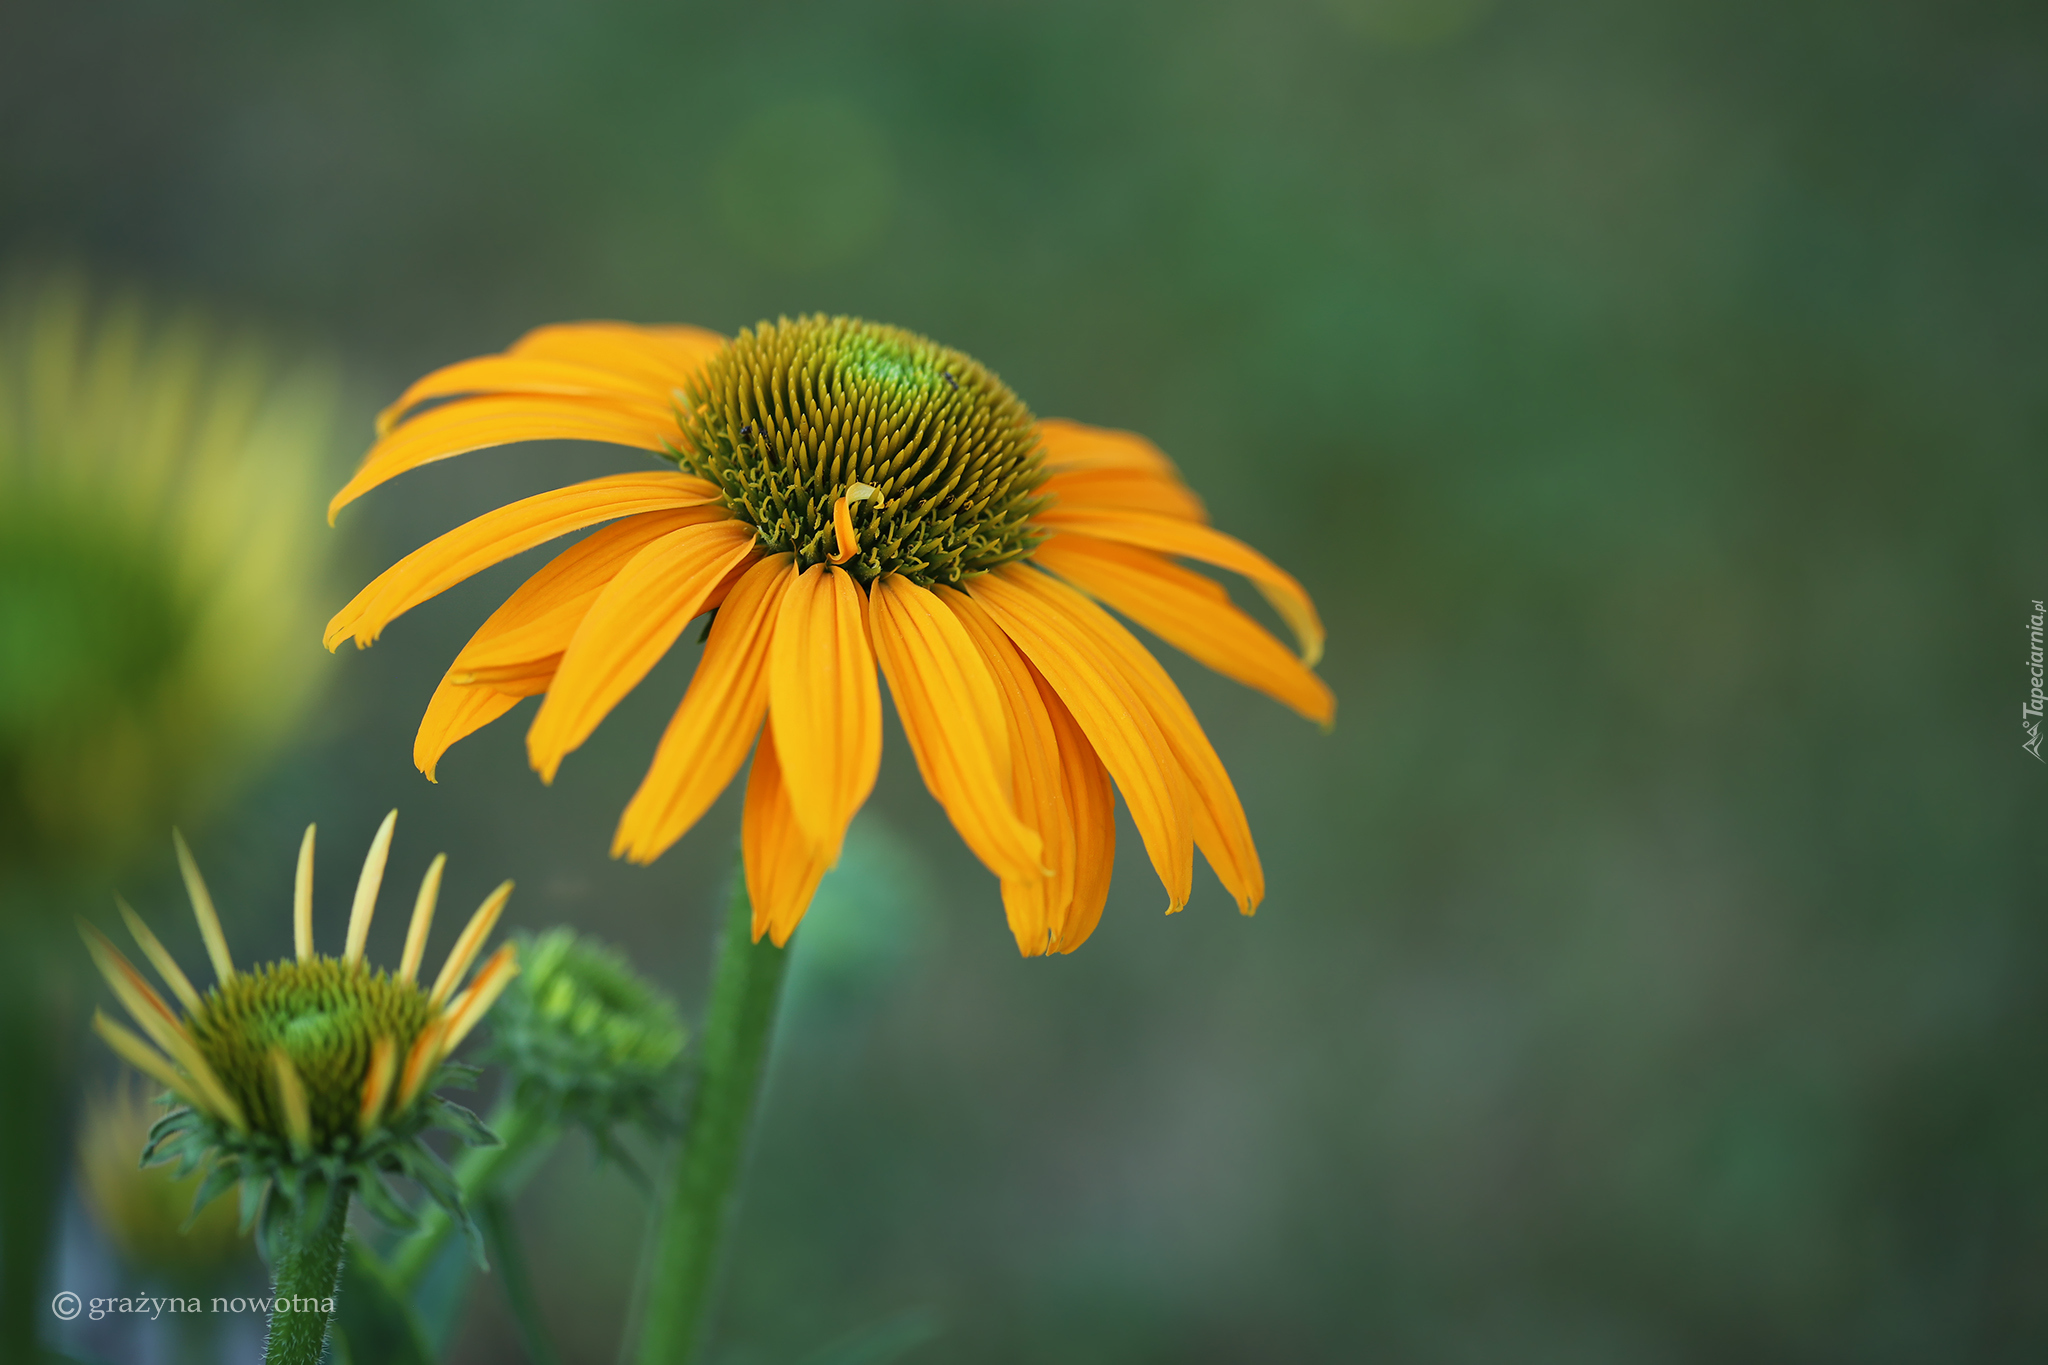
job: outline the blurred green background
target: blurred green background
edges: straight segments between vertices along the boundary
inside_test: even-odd
[[[2020,749],[2029,602],[2048,593],[2042,526],[2048,347],[2048,10],[2025,4],[1273,0],[1269,3],[372,3],[325,7],[28,1],[0,8],[0,261],[72,261],[334,349],[350,375],[346,460],[404,381],[550,320],[604,316],[735,328],[786,311],[849,311],[919,329],[987,361],[1041,413],[1146,431],[1179,460],[1217,519],[1300,576],[1329,622],[1335,734],[1171,660],[1239,785],[1271,879],[1266,909],[1242,921],[1213,880],[1172,920],[1130,833],[1102,930],[1073,958],[1019,961],[994,891],[921,790],[897,732],[849,874],[828,887],[778,1056],[719,1334],[726,1365],[803,1362],[836,1340],[928,1339],[906,1361],[2035,1361],[2048,1352],[2046,773]],[[193,833],[240,954],[282,950],[297,829],[322,824],[321,901],[335,917],[376,819],[400,805],[395,879],[447,849],[451,899],[517,878],[511,922],[599,932],[697,1008],[737,831],[735,799],[650,871],[609,862],[608,835],[692,666],[682,647],[543,789],[525,767],[518,716],[457,747],[431,787],[410,767],[410,734],[447,658],[531,565],[515,562],[409,615],[371,652],[323,660],[325,700],[298,743],[241,804]],[[571,1144],[521,1203],[546,1312],[575,1361],[612,1358],[645,1199]],[[334,605],[396,555],[483,508],[635,457],[542,445],[427,468],[344,513]],[[195,962],[166,839],[114,882]],[[465,1325],[465,1361],[512,1358],[509,1319],[485,1292]]]

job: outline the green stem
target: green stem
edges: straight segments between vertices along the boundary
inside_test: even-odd
[[[521,1335],[531,1365],[560,1365],[560,1359],[546,1331],[508,1204],[500,1194],[491,1191],[478,1201],[477,1216],[501,1286]]]
[[[552,1143],[555,1130],[533,1111],[520,1108],[508,1099],[494,1111],[487,1125],[502,1139],[499,1146],[470,1148],[455,1162],[455,1177],[466,1203],[500,1188],[530,1169],[525,1160]],[[420,1227],[396,1248],[388,1263],[392,1281],[408,1291],[415,1288],[454,1228],[453,1219],[436,1203],[421,1213]]]
[[[265,1365],[319,1365],[326,1344],[342,1268],[349,1197],[345,1191],[334,1197],[329,1212],[317,1227],[296,1236],[277,1258],[274,1285],[275,1298],[265,1356]]]
[[[638,1365],[687,1365],[697,1357],[705,1337],[713,1288],[773,1035],[788,952],[752,938],[752,914],[743,875],[738,878],[723,935],[700,1045],[699,1070],[686,1124],[642,1285],[645,1307],[637,1356]]]

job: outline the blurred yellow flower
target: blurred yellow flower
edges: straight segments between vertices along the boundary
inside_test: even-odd
[[[970,357],[903,330],[845,318],[809,317],[751,328],[730,341],[696,328],[592,323],[539,328],[502,354],[456,363],[417,382],[380,418],[380,438],[329,512],[415,466],[490,446],[543,438],[605,441],[664,454],[677,467],[608,476],[509,504],[439,538],[389,569],[332,618],[326,643],[369,645],[393,618],[488,566],[565,534],[610,521],[537,572],[464,646],[426,709],[414,757],[429,778],[448,747],[533,694],[545,694],[527,739],[530,761],[546,780],[701,613],[714,612],[699,668],[618,828],[613,853],[650,862],[695,824],[753,750],[742,842],[756,937],[786,943],[876,778],[881,746],[880,666],[922,776],[968,846],[998,876],[1011,928],[1024,954],[1071,950],[1090,935],[1104,906],[1114,849],[1113,780],[1176,910],[1188,900],[1196,847],[1246,914],[1264,895],[1259,859],[1231,780],[1181,694],[1149,652],[1091,596],[1219,670],[1327,724],[1335,701],[1312,671],[1324,631],[1301,585],[1253,549],[1215,529],[1168,459],[1141,436],[1034,417],[998,378]],[[1298,637],[1299,658],[1231,603],[1223,587],[1169,557],[1226,567],[1259,587]]]
[[[120,856],[142,830],[201,806],[286,733],[307,700],[317,657],[303,643],[327,551],[302,530],[314,515],[336,392],[331,372],[315,362],[282,369],[258,341],[226,338],[194,315],[154,316],[132,295],[95,300],[81,279],[63,276],[18,280],[0,301],[0,867],[67,865]]]
[[[237,1229],[237,1212],[231,1202],[217,1201],[205,1206],[185,1229],[205,1167],[180,1178],[167,1166],[141,1167],[138,1162],[152,1126],[166,1111],[149,1099],[131,1075],[104,1092],[87,1098],[78,1141],[78,1163],[87,1206],[98,1227],[124,1260],[136,1270],[198,1282],[246,1254],[247,1240]]]

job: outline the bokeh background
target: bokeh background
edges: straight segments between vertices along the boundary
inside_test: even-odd
[[[785,312],[849,311],[919,329],[981,357],[1042,412],[1146,431],[1179,460],[1219,522],[1300,576],[1329,622],[1335,733],[1173,661],[1241,790],[1271,878],[1265,910],[1245,921],[1211,880],[1170,920],[1130,830],[1102,930],[1072,958],[1019,961],[989,880],[953,838],[895,738],[850,870],[828,886],[789,1006],[718,1337],[723,1365],[802,1362],[849,1340],[915,1362],[2035,1361],[2048,1352],[2048,957],[2041,830],[2048,773],[2020,749],[2029,603],[2043,595],[2048,259],[2048,11],[2021,3],[1435,0],[952,3],[183,5],[30,1],[0,7],[0,261],[67,263],[208,307],[338,357],[348,383],[337,471],[367,443],[370,414],[412,376],[552,320],[603,316],[734,328]],[[320,659],[324,699],[260,782],[191,831],[241,952],[281,950],[296,830],[321,822],[323,903],[338,908],[377,818],[400,806],[395,878],[447,849],[451,898],[517,878],[512,920],[604,934],[696,1009],[737,836],[733,799],[650,871],[609,862],[608,833],[692,664],[685,644],[544,788],[526,771],[517,716],[456,748],[432,787],[409,764],[411,730],[448,656],[530,565],[515,562],[409,615],[372,652]],[[573,1361],[613,1357],[646,1200],[571,1143],[520,1204],[548,1317]],[[343,515],[332,606],[394,556],[485,507],[634,457],[546,445],[477,455],[417,472]],[[165,928],[182,919],[167,839],[105,877]],[[515,1358],[501,1301],[476,1293],[460,1359]],[[74,1210],[63,1266],[92,1265]],[[77,1044],[80,1091],[112,1066]]]

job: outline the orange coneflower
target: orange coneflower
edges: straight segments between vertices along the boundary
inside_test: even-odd
[[[970,357],[902,330],[843,317],[764,323],[730,340],[696,328],[594,323],[541,327],[501,354],[453,364],[415,383],[379,419],[380,437],[329,513],[409,468],[493,445],[533,439],[592,439],[651,450],[675,466],[595,479],[503,506],[422,547],[379,576],[329,622],[326,643],[369,645],[396,616],[492,564],[577,529],[611,523],[558,555],[509,598],[460,651],[428,705],[413,756],[429,779],[447,748],[533,694],[544,696],[528,734],[528,756],[545,781],[702,612],[715,612],[697,671],[617,829],[613,852],[647,863],[684,835],[753,751],[742,843],[755,932],[785,944],[875,779],[881,750],[879,662],[924,780],[970,848],[999,877],[1010,925],[1025,954],[1072,950],[1092,932],[1105,900],[1114,847],[1111,784],[1121,791],[1174,910],[1187,902],[1197,846],[1247,914],[1264,895],[1259,860],[1230,777],[1166,671],[1096,598],[1216,669],[1328,724],[1335,702],[1312,671],[1324,631],[1301,585],[1248,546],[1214,529],[1168,459],[1141,436],[1033,416],[1002,382]],[[1234,605],[1221,585],[1172,562],[1177,556],[1235,571],[1260,588],[1299,639],[1299,659]]]

